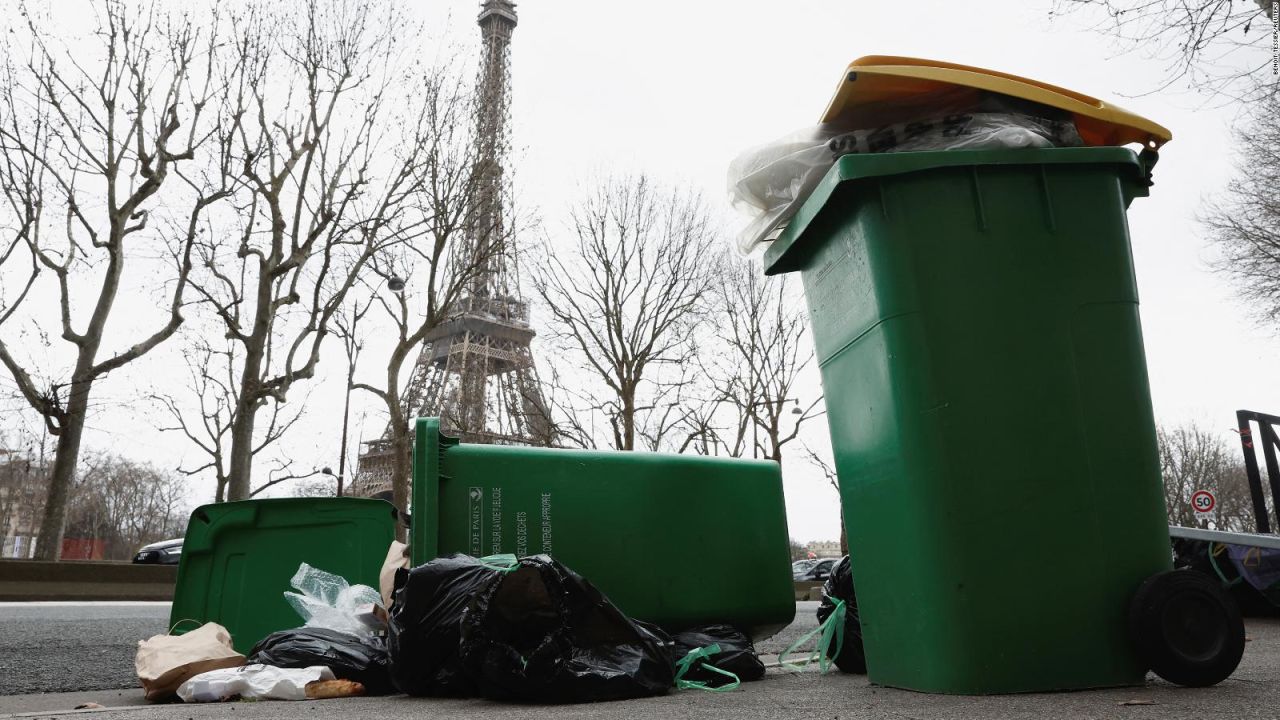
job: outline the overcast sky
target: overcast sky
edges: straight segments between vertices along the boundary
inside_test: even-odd
[[[1121,46],[1090,28],[1088,16],[1051,19],[1047,0],[972,3],[754,2],[530,0],[518,6],[520,21],[513,40],[513,124],[518,192],[526,208],[535,208],[552,239],[564,235],[564,209],[591,176],[614,171],[643,171],[665,182],[685,184],[702,191],[728,219],[725,167],[739,151],[815,122],[849,61],[871,53],[916,56],[988,67],[1040,79],[1114,102],[1171,128],[1175,138],[1162,152],[1151,197],[1134,201],[1129,217],[1142,304],[1141,309],[1156,416],[1162,423],[1200,422],[1231,441],[1236,408],[1280,412],[1280,382],[1273,370],[1279,347],[1273,330],[1254,326],[1224,280],[1207,269],[1209,250],[1195,218],[1205,199],[1223,187],[1232,170],[1230,126],[1238,108],[1213,106],[1189,90],[1144,96],[1163,79],[1163,63]],[[103,400],[86,442],[175,467],[187,452],[177,436],[156,434],[152,412],[112,410],[110,401],[134,398],[155,384],[180,384],[183,373],[177,344],[156,353],[96,391]],[[803,541],[838,537],[836,494],[801,458],[796,447],[784,468],[791,535]],[[314,457],[316,467],[336,463],[343,386],[337,361],[313,387],[313,411],[287,447],[296,459]],[[478,36],[475,0],[418,3],[432,35],[421,40],[425,53],[456,45],[474,50]],[[803,433],[807,444],[826,453],[826,426],[820,418]],[[799,393],[804,402],[821,392],[814,368]],[[193,500],[211,499],[211,483],[194,483]],[[362,428],[366,438],[382,431],[372,416]],[[358,396],[354,423],[371,403]]]

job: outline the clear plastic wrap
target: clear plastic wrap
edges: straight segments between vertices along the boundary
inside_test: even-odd
[[[820,125],[800,130],[739,155],[730,165],[728,175],[729,198],[736,209],[751,216],[737,235],[737,246],[744,254],[777,236],[838,158],[846,154],[1001,148],[1068,147],[1083,144],[1070,116],[1061,111],[1001,95],[968,92],[962,93],[946,91],[925,96],[912,103],[865,110],[856,116],[859,127]]]
[[[382,600],[378,590],[365,585],[350,585],[346,579],[302,563],[290,583],[299,593],[285,592],[284,597],[299,614],[307,627],[319,627],[352,634],[371,634],[384,628]]]

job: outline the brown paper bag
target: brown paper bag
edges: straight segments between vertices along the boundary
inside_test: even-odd
[[[223,626],[211,622],[183,635],[157,635],[140,642],[135,659],[136,673],[145,691],[146,699],[153,701],[166,699],[174,695],[178,686],[195,675],[211,670],[239,666],[245,664],[245,657],[232,648],[230,635]]]

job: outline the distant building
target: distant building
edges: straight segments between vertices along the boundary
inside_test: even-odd
[[[808,543],[806,547],[808,551],[820,558],[827,557],[837,557],[841,556],[840,542],[837,540],[833,541],[815,541]]]
[[[33,468],[30,460],[23,458],[13,451],[0,450],[0,532],[3,539],[0,548],[0,558],[31,558],[34,552],[35,537],[38,533],[40,518],[43,508],[45,487],[38,467]]]

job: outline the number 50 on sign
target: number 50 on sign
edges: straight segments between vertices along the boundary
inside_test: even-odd
[[[1216,500],[1213,494],[1206,490],[1197,490],[1191,497],[1191,504],[1195,512],[1199,514],[1209,513],[1213,510],[1216,504]]]

